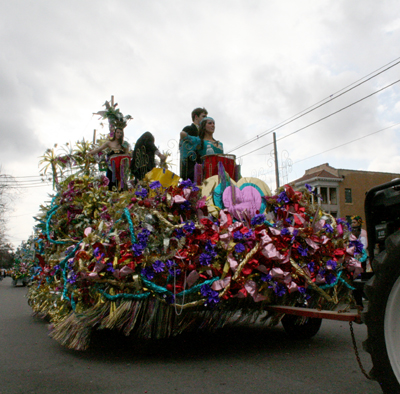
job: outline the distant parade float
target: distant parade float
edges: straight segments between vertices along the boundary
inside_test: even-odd
[[[55,194],[49,204],[42,206],[34,236],[26,250],[35,254],[27,300],[35,315],[49,319],[52,337],[68,348],[83,350],[89,346],[92,329],[115,329],[138,338],[156,339],[174,336],[186,331],[213,330],[238,321],[254,321],[259,318],[268,325],[277,325],[284,315],[268,306],[300,306],[322,310],[334,310],[339,305],[352,303],[352,281],[361,271],[361,265],[354,255],[362,252],[362,245],[351,237],[346,223],[322,211],[318,204],[312,204],[312,188],[295,191],[288,185],[281,187],[274,196],[262,180],[254,178],[239,178],[233,167],[226,171],[221,160],[207,158],[208,167],[203,166],[203,179],[201,184],[181,179],[166,168],[154,168],[139,182],[129,181],[124,170],[120,178],[126,186],[109,190],[109,180],[98,168],[97,162],[88,153],[94,144],[83,141],[60,156],[50,149],[43,158],[44,171],[52,170]],[[112,116],[122,116],[113,104],[101,115],[112,123]]]

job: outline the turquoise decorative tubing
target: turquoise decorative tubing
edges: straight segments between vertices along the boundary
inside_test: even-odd
[[[355,288],[351,286],[342,278],[341,277],[341,273],[342,275],[343,271],[340,271],[338,274],[334,283],[323,285],[318,287],[322,288],[320,289],[325,289],[334,287],[340,281],[344,283],[349,289],[354,290],[355,290]]]
[[[46,221],[46,234],[48,241],[54,244],[60,244],[60,245],[68,243],[69,242],[63,241],[55,241],[51,239],[49,234],[50,230],[50,221],[52,217],[56,212],[59,207],[60,206],[56,205],[47,213],[48,217]]]
[[[136,244],[137,242],[134,231],[134,229],[130,214],[128,209],[126,208],[124,208],[124,213],[127,219],[129,226],[131,236],[131,240],[132,244]]]
[[[103,296],[109,300],[114,301],[121,298],[126,299],[134,299],[138,300],[147,298],[152,292],[147,292],[140,294],[121,293],[116,295],[110,295],[103,290],[99,289],[98,290]],[[164,294],[168,295],[173,296],[173,293],[165,288],[157,285],[152,282],[141,276],[141,279],[146,287],[155,292],[159,294]],[[175,295],[177,296],[181,296],[185,295],[192,294],[200,290],[201,286],[206,285],[210,285],[214,282],[220,278],[218,277],[211,279],[192,287],[191,289],[185,290]]]
[[[147,292],[140,294],[120,293],[121,294],[111,295],[105,292],[104,290],[98,289],[99,292],[107,299],[113,301],[123,298],[124,299],[132,299],[139,300],[147,298],[151,293],[152,292]]]
[[[171,296],[174,295],[171,291],[167,290],[165,287],[159,286],[148,280],[141,275],[141,279],[145,286],[146,287],[155,292],[161,294],[166,294]],[[202,283],[192,287],[192,288],[188,289],[176,294],[175,296],[179,296],[188,295],[192,294],[200,290],[201,286],[206,285],[210,285],[215,281],[220,279],[219,277],[215,277]]]
[[[73,310],[75,310],[75,303],[72,296],[70,298],[68,295],[67,283],[68,283],[67,273],[66,272],[67,264],[66,264],[68,260],[69,259],[74,256],[79,246],[82,241],[80,241],[73,250],[73,251],[68,254],[59,264],[62,269],[62,273],[64,282],[63,297],[69,300],[70,300]]]

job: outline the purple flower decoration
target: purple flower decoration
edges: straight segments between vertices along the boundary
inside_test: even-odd
[[[324,227],[327,233],[332,233],[334,232],[333,228],[330,224],[326,223],[323,227]]]
[[[169,269],[176,265],[174,261],[172,260],[167,260],[165,263],[166,267]]]
[[[298,285],[298,290],[301,294],[305,294],[306,292],[306,291],[305,287],[299,286]]]
[[[328,273],[330,274],[326,275],[325,280],[327,284],[331,284],[335,283],[336,279],[336,276],[332,273]]]
[[[209,293],[207,301],[205,305],[208,306],[213,307],[220,302],[219,294],[217,291],[211,290],[210,295]]]
[[[192,188],[193,191],[197,191],[200,189],[195,185],[197,184],[193,183],[190,179],[185,180],[181,181],[180,186],[184,189],[188,188]]]
[[[116,270],[113,268],[113,264],[112,262],[108,262],[107,264],[107,268],[106,270],[112,273],[113,272]]]
[[[185,231],[191,234],[194,232],[195,228],[195,224],[191,221],[190,222],[186,222],[183,228],[184,228]]]
[[[299,254],[304,257],[306,257],[308,254],[308,249],[307,247],[303,248],[302,246],[298,246],[297,251],[298,249]]]
[[[157,189],[162,187],[162,185],[159,181],[155,181],[151,183],[150,182],[150,186],[149,184],[150,189]]]
[[[272,280],[272,276],[269,274],[263,274],[262,272],[260,279],[264,282],[270,282],[268,281]]]
[[[235,231],[233,235],[233,237],[235,241],[239,241],[243,239],[244,237],[244,235],[239,231]]]
[[[67,282],[71,284],[74,284],[76,282],[77,278],[77,274],[75,272],[71,271],[70,272],[68,275],[68,277]]]
[[[154,278],[155,274],[151,267],[146,267],[141,270],[141,275],[145,277],[146,279],[151,280]]]
[[[183,180],[180,182],[180,186],[184,189],[191,187],[195,185],[190,179],[186,179],[188,180]]]
[[[136,191],[135,194],[136,195],[141,197],[144,198],[148,195],[148,193],[147,189],[143,188],[139,191]]]
[[[355,248],[355,254],[361,254],[363,250],[363,245],[360,241],[356,240],[349,242],[349,246],[352,247],[354,246]]]
[[[171,276],[177,276],[181,275],[181,271],[182,273],[181,269],[177,268],[170,268],[172,269],[168,269],[170,270],[168,271]]]
[[[156,260],[152,265],[153,271],[157,273],[160,273],[164,271],[165,265],[162,261],[158,260]]]
[[[145,246],[141,244],[137,243],[138,244],[133,244],[132,247],[133,252],[136,257],[140,256],[145,248]]]
[[[310,192],[314,189],[313,188],[311,185],[307,184],[305,184],[306,189]]]
[[[256,226],[254,225],[259,225],[263,224],[266,219],[266,218],[264,214],[256,214],[251,220],[251,225]]]
[[[277,202],[282,203],[289,203],[290,200],[289,199],[285,191],[282,191],[279,195],[277,201]]]
[[[217,255],[217,252],[214,251],[215,245],[212,244],[210,240],[208,240],[206,244],[205,249],[206,253],[210,254],[213,258],[214,257]]]
[[[248,229],[250,230],[244,234],[244,237],[248,239],[252,237],[254,234],[254,233],[252,229]]]
[[[306,288],[304,287],[299,286],[298,289],[299,293],[303,295],[304,299],[307,300],[311,298],[311,297],[307,292]]]
[[[199,258],[199,261],[202,266],[206,266],[210,265],[213,257],[206,253],[202,253]]]
[[[307,264],[307,266],[309,270],[311,273],[315,271],[315,264],[312,260],[311,262]]]
[[[74,264],[74,258],[70,258],[68,261],[68,264],[67,265],[69,269],[72,269]]]
[[[281,235],[286,235],[290,234],[290,232],[287,228],[283,228],[281,231]]]
[[[187,200],[185,201],[184,202],[179,204],[178,206],[181,211],[186,211],[191,209],[191,205],[190,201]]]
[[[179,228],[175,230],[175,237],[178,239],[180,239],[185,236],[185,234],[182,228]]]
[[[274,282],[274,286],[272,286],[275,293],[278,297],[281,297],[286,294],[286,289],[285,285]]]
[[[326,264],[326,268],[330,270],[335,270],[337,267],[337,262],[333,260],[328,260]]]
[[[237,243],[239,244],[236,244],[234,248],[236,253],[240,254],[241,253],[245,251],[245,246],[243,244]]]
[[[144,244],[144,248],[147,243],[149,237],[151,233],[147,229],[143,229],[137,236],[138,240],[139,243]]]
[[[200,290],[201,294],[203,297],[207,297],[206,306],[214,307],[216,304],[220,302],[218,292],[214,291],[209,285],[205,284],[203,285],[202,285]]]

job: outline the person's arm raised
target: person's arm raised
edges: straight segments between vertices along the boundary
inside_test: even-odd
[[[109,147],[109,141],[106,142],[102,145],[99,147],[92,150],[87,153],[90,155],[94,155],[100,152],[101,152],[108,147]]]

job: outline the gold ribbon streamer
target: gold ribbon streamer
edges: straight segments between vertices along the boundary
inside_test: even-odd
[[[291,265],[295,268],[296,274],[303,278],[311,288],[317,292],[327,300],[327,301],[337,303],[337,302],[323,290],[316,285],[309,277],[299,265],[291,258],[290,261]]]
[[[256,244],[253,248],[247,255],[245,259],[240,263],[235,273],[230,282],[219,295],[220,299],[221,298],[226,294],[230,287],[232,281],[237,279],[239,276],[243,268],[258,250],[259,246],[259,243],[256,243]]]

